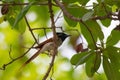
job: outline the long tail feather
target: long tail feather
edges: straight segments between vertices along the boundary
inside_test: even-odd
[[[38,50],[35,54],[26,61],[19,69],[19,71],[29,63],[34,59],[40,54],[40,50]]]

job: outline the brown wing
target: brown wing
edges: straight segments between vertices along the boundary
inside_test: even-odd
[[[20,67],[19,71],[26,65],[32,61],[34,59],[41,53],[41,49],[44,45],[45,44],[49,42],[52,42],[53,40],[53,38],[49,38],[51,39],[48,39],[45,41],[41,43],[37,46],[33,47],[35,48],[39,48],[39,50],[31,57]]]
[[[39,45],[34,47],[35,48],[39,48],[40,50],[43,46],[43,45],[49,42],[52,42],[53,40],[53,38],[49,38],[51,39],[48,39],[41,43]]]

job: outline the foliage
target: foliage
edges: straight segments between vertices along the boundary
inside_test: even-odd
[[[60,55],[57,56],[57,59],[54,64],[54,71],[50,73],[49,78],[54,75],[56,80],[80,80],[80,79],[81,75],[85,78],[81,79],[81,80],[85,79],[89,77],[95,79],[96,80],[101,80],[97,77],[101,75],[96,74],[100,68],[101,64],[103,68],[106,76],[108,80],[120,80],[120,45],[116,46],[117,42],[118,44],[120,40],[120,22],[119,25],[115,25],[110,34],[107,38],[107,40],[104,34],[105,33],[102,27],[109,28],[111,24],[112,21],[120,21],[120,1],[118,0],[95,0],[97,1],[91,4],[93,5],[89,5],[91,1],[89,0],[52,0],[52,4],[50,2],[51,0],[30,0],[26,3],[23,3],[27,1],[25,0],[2,0],[0,6],[1,4],[1,8],[0,27],[0,32],[5,38],[0,44],[0,58],[1,61],[0,66],[2,66],[0,69],[6,70],[1,72],[0,73],[0,80],[15,80],[13,79],[24,80],[28,79],[31,80],[42,80],[42,76],[46,74],[44,70],[45,69],[47,69],[51,60],[45,55],[40,55],[39,58],[41,58],[39,63],[35,64],[36,63],[32,63],[28,64],[29,70],[26,68],[21,72],[18,73],[20,74],[16,74],[17,70],[22,63],[27,59],[30,57],[26,56],[24,56],[28,53],[22,54],[28,49],[24,49],[23,46],[29,46],[33,44],[33,43],[37,44],[37,34],[40,38],[44,38],[45,37],[47,33],[52,32],[54,33],[53,28],[54,30],[53,24],[54,26],[61,17],[61,15],[57,15],[56,21],[53,22],[52,19],[57,12],[61,10],[63,13],[62,17],[64,18],[64,22],[62,25],[62,29],[60,28],[61,31],[65,31],[72,35],[69,43],[77,53],[72,56],[69,63],[69,59],[66,58]],[[84,70],[82,71],[83,75],[77,74],[78,78],[78,79],[73,76],[75,74],[75,69],[71,68],[73,64],[76,68],[81,65],[85,65],[85,71]],[[65,62],[69,65],[69,69],[65,70],[59,67],[64,63],[61,62]],[[34,21],[29,21],[30,17],[33,18],[30,14],[36,15]],[[79,34],[74,33],[69,30],[75,30],[79,32]],[[83,47],[85,42],[88,44],[87,48]],[[80,38],[81,41],[78,44],[77,41]],[[106,79],[103,75],[102,80]],[[49,21],[51,21],[51,25],[50,27]],[[86,73],[87,77],[85,76],[84,71]],[[10,62],[9,65],[5,63]],[[1,46],[6,46],[8,47],[1,47]],[[55,27],[59,27],[61,26],[57,26]],[[12,45],[11,47],[8,46]],[[14,61],[19,60],[16,62]],[[48,59],[48,62],[44,62],[47,61]],[[43,70],[43,72],[41,71],[40,70]],[[70,65],[71,62],[72,65]],[[39,69],[40,72],[38,72]],[[49,14],[50,16],[47,15]],[[6,27],[1,27],[4,26]],[[6,54],[1,54],[4,53]]]

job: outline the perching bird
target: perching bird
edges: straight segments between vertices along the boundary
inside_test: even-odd
[[[33,47],[36,49],[38,49],[38,51],[31,57],[22,65],[20,69],[30,62],[34,59],[41,53],[45,52],[46,51],[50,51],[50,55],[53,55],[52,51],[54,50],[54,43],[53,38],[49,38],[51,39],[48,39],[41,43],[37,46]],[[57,47],[59,47],[67,37],[71,36],[69,35],[68,35],[62,32],[58,32],[56,33],[57,35],[57,44],[56,42]]]

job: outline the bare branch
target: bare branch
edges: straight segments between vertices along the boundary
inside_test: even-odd
[[[33,33],[31,28],[26,17],[23,18],[25,19],[28,29],[29,27],[29,30],[34,39],[37,44],[39,44],[37,41],[37,40],[34,35],[34,33]]]
[[[66,16],[70,19],[74,21],[81,22],[87,29],[90,33],[91,36],[93,40],[93,42],[96,48],[97,48],[96,43],[93,36],[91,31],[87,25],[83,22],[81,18],[77,18],[72,15],[68,12],[67,11],[64,6],[61,2],[58,1],[60,0],[55,0],[56,4],[58,4],[58,5],[62,10],[65,16]]]
[[[62,14],[62,11],[60,11],[56,19],[55,20],[55,24],[60,17],[61,19],[60,15]]]
[[[0,4],[0,6],[2,6],[6,4],[9,5],[13,6],[22,5],[29,5],[31,3],[17,3],[13,2],[15,3],[4,3]],[[44,2],[37,2],[31,5],[35,5],[46,6],[48,5],[48,2],[46,1]],[[53,6],[58,6],[56,5],[52,3]]]
[[[11,64],[19,59],[23,58],[31,49],[35,44],[35,42],[25,53],[18,57],[13,59],[9,62],[5,64],[3,64],[3,65],[0,69],[1,70],[5,70],[7,66]]]
[[[48,0],[48,4],[50,15],[51,21],[52,23],[51,24],[53,33],[54,37],[53,35],[54,47],[54,53],[53,53],[51,62],[49,67],[47,71],[42,80],[46,80],[49,75],[50,72],[54,64],[55,57],[57,53],[57,43],[56,45],[57,41],[56,31],[55,27],[56,28],[54,20],[54,16],[52,8],[52,1],[50,0]]]
[[[59,0],[55,0],[56,4],[60,7],[63,12],[64,15],[70,19],[74,21],[81,22],[82,22],[82,19],[80,18],[75,17],[72,15],[65,9],[64,4],[62,4]],[[111,13],[106,14],[108,15],[102,16],[95,16],[90,19],[93,20],[99,20],[108,19],[106,18],[114,20],[118,20],[118,18],[113,18]],[[114,15],[113,14],[113,16],[114,16]]]

